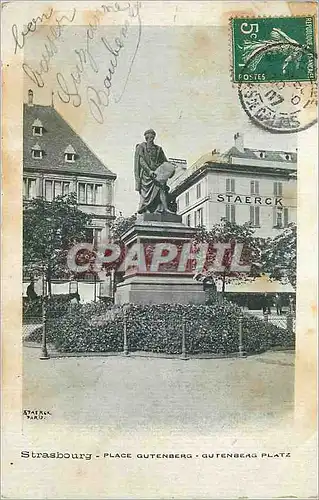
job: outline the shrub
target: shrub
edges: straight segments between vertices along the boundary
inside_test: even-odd
[[[239,334],[239,318],[242,311],[237,306],[226,301],[212,305],[186,305],[174,304],[144,305],[129,305],[127,312],[127,330],[129,352],[145,351],[174,354],[180,354],[183,323],[185,318],[187,350],[190,354],[210,353],[222,355],[238,352]],[[117,352],[123,350],[124,313],[120,306],[108,306],[98,303],[81,306],[69,312],[63,317],[48,322],[48,340],[53,342],[58,350],[66,352]],[[289,347],[295,342],[293,333],[254,317],[244,314],[242,328],[244,350],[250,353],[260,352],[275,346]],[[40,340],[42,334],[40,330],[30,335],[28,340]]]
[[[69,294],[60,294],[58,295],[54,295],[49,299],[48,299],[46,307],[47,315],[50,318],[58,318],[62,316],[68,312],[69,307],[71,298]],[[23,318],[36,317],[42,317],[42,297],[37,297],[36,299],[32,300],[26,297],[23,297]]]

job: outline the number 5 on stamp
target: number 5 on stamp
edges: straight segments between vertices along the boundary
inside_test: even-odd
[[[291,82],[314,81],[316,77],[316,55],[314,17],[270,17],[268,18],[231,18],[232,35],[233,79],[234,83],[253,82],[273,82],[282,81]]]

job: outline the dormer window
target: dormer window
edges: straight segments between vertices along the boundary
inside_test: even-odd
[[[42,136],[43,134],[43,127],[42,122],[38,119],[37,119],[32,123],[33,136]]]
[[[266,157],[265,151],[260,151],[259,154],[259,158],[263,159],[264,158]]]
[[[292,160],[292,155],[289,153],[285,153],[284,157],[285,155],[285,160],[290,161]]]
[[[64,157],[66,162],[74,162],[75,160],[76,153],[74,149],[71,145],[68,145],[64,152]]]
[[[32,147],[31,152],[32,150],[32,158],[37,159],[42,159],[43,155],[43,151],[39,144],[37,143]]]

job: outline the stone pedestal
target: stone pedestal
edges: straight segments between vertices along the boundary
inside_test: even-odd
[[[170,303],[193,304],[205,303],[205,294],[202,284],[193,280],[193,272],[189,261],[186,266],[181,265],[181,253],[191,242],[194,236],[195,229],[184,225],[181,221],[181,216],[173,214],[144,214],[138,218],[137,223],[122,236],[127,251],[127,259],[125,268],[124,281],[116,286],[115,303],[120,305],[125,303],[148,304]],[[135,265],[129,266],[127,265],[136,254]],[[161,259],[165,260],[165,251],[168,261],[161,263]],[[169,255],[174,256],[176,250],[176,257],[171,259]],[[169,250],[165,249],[166,245]]]

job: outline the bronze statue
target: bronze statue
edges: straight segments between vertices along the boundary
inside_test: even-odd
[[[167,160],[162,148],[154,143],[156,132],[151,129],[144,132],[145,142],[141,143],[136,146],[134,168],[136,190],[140,195],[140,201],[138,213],[161,213],[165,212],[170,213],[176,213],[175,206],[169,195],[169,188],[166,181],[175,174],[175,166]]]

